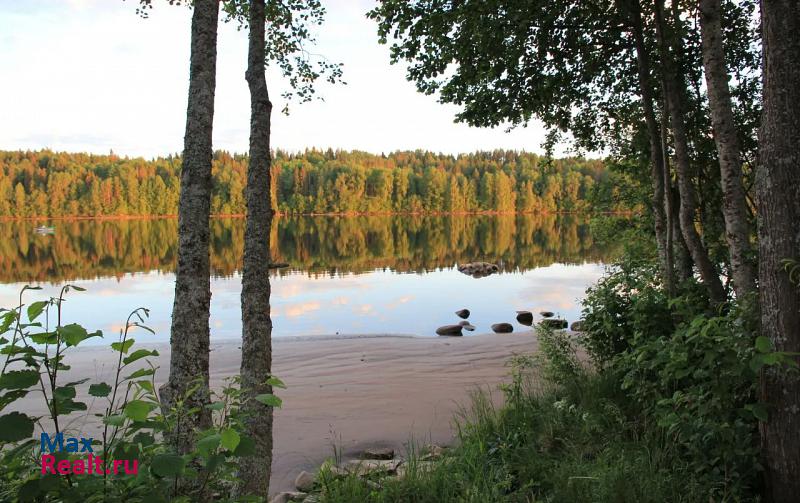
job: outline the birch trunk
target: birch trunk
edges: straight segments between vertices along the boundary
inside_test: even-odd
[[[185,400],[188,408],[199,408],[199,412],[179,422],[169,438],[179,453],[188,452],[193,444],[195,431],[210,426],[210,411],[203,406],[209,402],[209,331],[210,287],[209,226],[211,191],[212,137],[215,91],[217,30],[219,0],[195,0],[191,29],[190,77],[179,205],[179,231],[178,256],[170,341],[171,348],[169,378],[160,390],[163,402],[168,408],[184,397],[195,384],[200,386]]]
[[[255,442],[255,456],[242,458],[240,468],[240,493],[268,497],[271,471],[273,409],[255,400],[256,395],[273,391],[266,382],[271,372],[271,352],[270,281],[269,277],[271,224],[273,215],[270,193],[270,169],[271,165],[270,142],[272,105],[269,96],[265,73],[265,0],[251,0],[250,4],[248,65],[246,76],[251,98],[250,151],[246,192],[247,215],[245,235],[241,298],[243,331],[241,370],[241,383],[245,399],[243,409],[247,435]]]
[[[721,21],[721,0],[700,0],[699,4],[702,39],[702,56],[715,141],[719,159],[723,205],[722,211],[725,223],[726,237],[729,248],[733,285],[737,298],[742,299],[755,290],[755,267],[751,260],[750,230],[742,178],[742,163],[728,82],[729,78],[725,62]]]
[[[759,152],[760,164],[757,171],[756,196],[758,207],[759,263],[759,285],[762,334],[770,338],[778,351],[800,352],[800,289],[790,279],[782,264],[783,259],[800,259],[800,0],[761,0],[761,14],[763,37],[763,100],[762,123],[759,135]],[[762,400],[769,405],[769,420],[762,424],[762,443],[765,461],[768,501],[779,503],[795,502],[800,494],[800,385],[798,374],[784,370],[765,372],[762,376]]]
[[[654,0],[656,15],[656,29],[661,56],[664,85],[665,100],[669,114],[673,136],[675,153],[675,163],[680,199],[679,217],[680,227],[684,240],[713,304],[722,304],[726,299],[725,292],[717,270],[712,262],[695,226],[696,198],[691,176],[692,172],[684,114],[685,106],[685,85],[678,69],[678,60],[672,52],[667,38],[663,16],[663,0]]]

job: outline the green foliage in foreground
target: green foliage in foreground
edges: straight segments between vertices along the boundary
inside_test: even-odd
[[[102,331],[90,332],[78,324],[61,325],[65,293],[83,288],[66,284],[58,297],[27,304],[23,303],[25,291],[40,289],[26,286],[21,292],[18,306],[0,311],[0,501],[156,502],[161,501],[261,501],[258,497],[236,494],[238,460],[254,453],[254,442],[244,434],[244,414],[240,411],[244,395],[237,377],[230,378],[221,391],[212,394],[212,427],[196,433],[193,449],[186,453],[175,453],[167,440],[177,424],[198,411],[183,406],[192,390],[172,408],[166,409],[160,401],[155,379],[157,368],[149,358],[159,355],[157,351],[135,348],[134,331],[152,331],[144,324],[149,312],[141,307],[130,314],[116,342],[110,344],[114,361],[110,382],[94,382],[90,377],[66,383],[63,375],[71,370],[67,358],[72,349],[89,339],[103,336]],[[88,474],[89,449],[76,452],[61,450],[52,453],[59,467],[63,462],[70,473],[43,472],[42,457],[49,454],[39,436],[43,432],[53,438],[58,436],[89,439],[93,457],[102,459],[100,474]],[[30,405],[19,404],[26,397],[43,399],[45,414],[37,417],[29,413]],[[280,407],[280,399],[272,394],[262,394],[254,399],[273,407]],[[104,412],[93,411],[82,399],[104,403]],[[280,380],[271,376],[268,382],[272,387],[284,387]]]

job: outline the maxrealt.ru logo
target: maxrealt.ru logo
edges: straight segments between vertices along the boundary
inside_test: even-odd
[[[79,437],[65,437],[63,433],[58,433],[52,437],[43,431],[41,435],[41,474],[49,473],[62,475],[77,474],[121,474],[123,469],[125,474],[134,475],[138,474],[138,460],[115,460],[106,468],[102,459],[94,455],[92,443],[93,438]],[[70,454],[86,454],[85,458],[56,460],[55,452],[64,452]]]

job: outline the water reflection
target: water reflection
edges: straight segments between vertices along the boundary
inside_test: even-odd
[[[272,229],[273,257],[292,266],[276,272],[272,282],[273,335],[384,333],[432,335],[437,326],[455,322],[453,311],[466,307],[473,311],[470,321],[478,327],[477,333],[489,331],[491,323],[514,322],[514,310],[553,310],[573,321],[580,312],[578,301],[587,286],[602,274],[602,266],[617,250],[594,243],[587,219],[573,216],[509,215],[505,216],[440,216],[298,217],[277,219]],[[129,311],[140,306],[151,308],[151,322],[159,340],[168,340],[176,255],[177,219],[105,221],[55,221],[55,235],[35,236],[32,222],[0,222],[5,238],[0,245],[0,307],[15,304],[18,291],[24,283],[41,283],[45,288],[38,296],[53,294],[66,280],[86,287],[88,292],[72,294],[67,305],[67,323],[75,321],[114,334]],[[244,232],[243,219],[215,219],[212,223],[212,338],[240,338],[240,269]],[[457,272],[455,263],[484,259],[499,264],[502,273],[478,280]]]
[[[486,260],[498,263],[504,272],[523,271],[556,263],[572,264],[603,261],[615,251],[595,245],[586,218],[569,215],[527,215],[492,216],[422,216],[290,217],[275,219],[272,230],[273,257],[278,261],[288,262],[293,270],[313,274],[360,273],[382,268],[400,272],[425,272],[467,261]],[[39,223],[6,221],[0,223],[4,238],[0,243],[0,282],[58,282],[107,277],[120,277],[133,272],[172,272],[175,266],[177,247],[177,219],[137,219],[133,220],[74,220],[54,221],[55,235],[36,235],[33,230]],[[213,219],[211,227],[212,267],[215,277],[230,277],[240,269],[244,236],[244,219]],[[283,270],[275,274],[288,274]]]

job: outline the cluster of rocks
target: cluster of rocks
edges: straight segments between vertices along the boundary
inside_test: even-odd
[[[375,481],[388,477],[401,478],[405,475],[408,464],[404,458],[395,456],[395,452],[392,448],[365,449],[357,459],[353,459],[339,464],[326,463],[322,465],[316,475],[302,470],[295,479],[295,491],[289,491],[278,493],[271,499],[269,503],[287,503],[291,502],[316,503],[319,499],[313,492],[319,489],[319,472],[324,472],[326,476],[343,477],[354,475],[365,479],[365,483],[372,486],[380,487],[380,482]],[[430,470],[435,460],[441,458],[445,451],[446,447],[435,445],[429,445],[422,448],[422,455],[414,462],[417,470]]]
[[[499,272],[499,266],[496,264],[485,262],[470,262],[472,263],[460,264],[457,268],[462,273],[477,278],[485,277]]]
[[[454,313],[465,321],[452,325],[445,325],[436,329],[436,334],[442,336],[463,336],[462,330],[474,331],[476,327],[471,324],[466,320],[471,314],[468,309],[462,309]],[[565,319],[553,318],[554,313],[549,311],[541,311],[539,314],[543,317],[540,323],[544,326],[559,330],[568,328],[568,323]],[[534,322],[534,317],[532,312],[528,311],[517,311],[516,319],[519,324],[526,326],[532,326]],[[515,327],[511,324],[506,322],[492,324],[491,328],[494,333],[502,334],[513,333]],[[583,330],[582,321],[576,321],[570,326],[571,330],[578,332]]]

